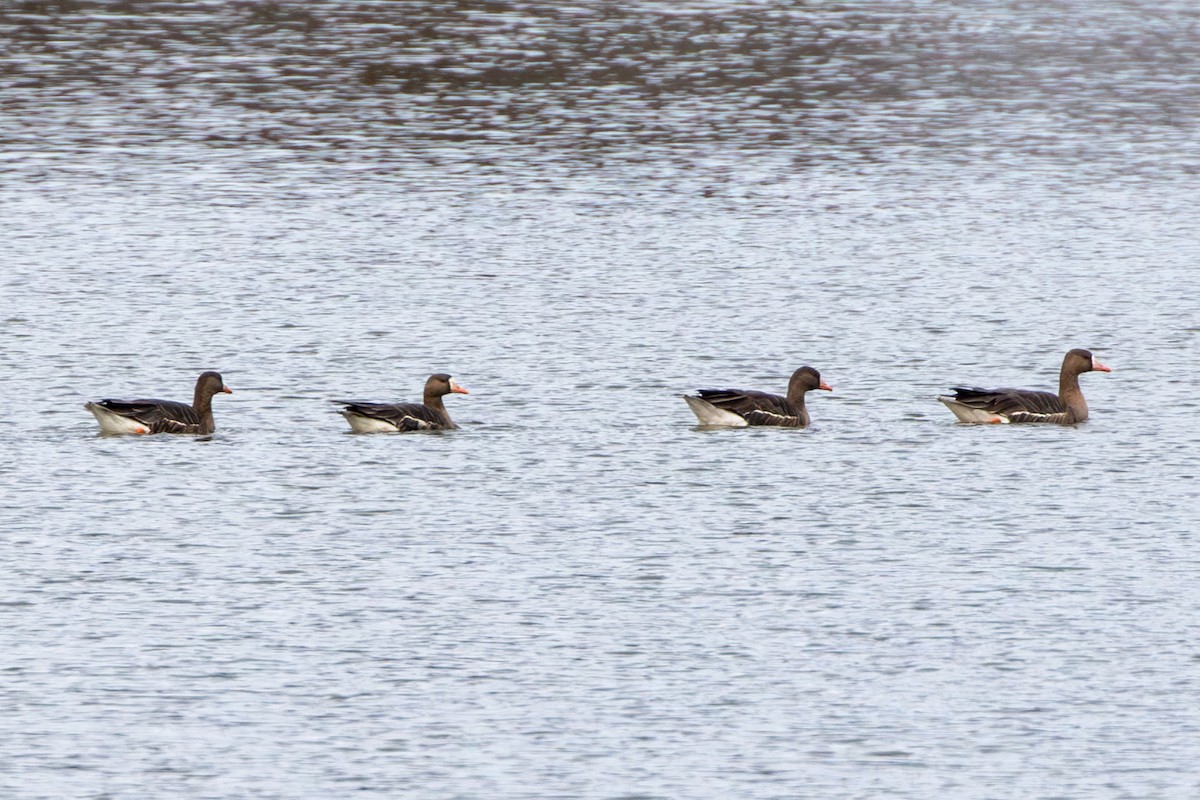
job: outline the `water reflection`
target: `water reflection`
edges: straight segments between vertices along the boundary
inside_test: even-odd
[[[209,148],[260,148],[268,159],[309,151],[331,160],[370,159],[374,161],[532,159],[543,162],[601,159],[701,162],[727,149],[781,154],[792,171],[836,162],[911,162],[927,151],[964,160],[1119,160],[1141,174],[1179,168],[1153,162],[1154,141],[1195,115],[1197,99],[1177,68],[1200,55],[1197,21],[1185,4],[1156,4],[1153,16],[1130,4],[1118,9],[1075,1],[1043,6],[995,1],[964,8],[933,2],[832,5],[688,3],[588,4],[430,2],[181,4],[180,3],[26,2],[0,13],[0,34],[8,44],[0,60],[0,89],[5,111],[0,131],[17,151],[54,146],[68,152],[113,149],[141,152],[163,143],[193,142]],[[1117,151],[1112,135],[1138,138],[1140,155]]]

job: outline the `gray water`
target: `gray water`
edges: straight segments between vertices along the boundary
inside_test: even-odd
[[[0,676],[0,794],[7,798],[1192,798],[1200,792],[1196,417],[1200,13],[1191,2],[576,3],[124,2],[5,3],[0,14],[0,402]],[[1064,351],[1090,347],[1114,372],[1082,377],[1093,418],[1073,428],[958,425],[934,397],[959,383],[1053,389]],[[679,395],[705,385],[780,390],[799,365],[815,365],[836,391],[811,398],[808,430],[700,430]],[[217,397],[214,437],[99,437],[85,400],[134,395],[186,400],[201,370],[219,369],[236,394]],[[461,429],[444,435],[353,436],[329,399],[414,400],[433,371],[448,371],[472,391],[447,402]]]

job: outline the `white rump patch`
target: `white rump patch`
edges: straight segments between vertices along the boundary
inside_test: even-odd
[[[719,408],[698,397],[684,395],[685,400],[701,424],[713,426],[736,427],[748,427],[747,421],[739,415]]]
[[[144,434],[149,433],[149,427],[139,421],[121,415],[96,403],[89,402],[84,405],[94,415],[98,422],[102,433],[111,435],[122,434]]]
[[[960,422],[969,423],[998,423],[1007,424],[1011,421],[1007,417],[984,410],[965,405],[957,401],[953,396],[938,396],[938,400],[944,404],[953,412]]]
[[[398,428],[389,422],[375,418],[359,415],[348,410],[344,410],[340,412],[346,418],[354,432],[359,433],[368,433],[397,432]]]

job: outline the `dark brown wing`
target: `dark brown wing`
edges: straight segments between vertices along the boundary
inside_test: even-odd
[[[380,420],[392,424],[400,431],[431,430],[450,429],[456,427],[449,419],[442,416],[436,411],[421,403],[391,404],[350,401],[334,401],[346,406],[345,410],[361,416]]]
[[[122,400],[106,399],[97,402],[98,405],[114,413],[146,425],[150,433],[199,433],[203,422],[191,405],[179,402],[148,399]]]
[[[1062,422],[1067,420],[1069,412],[1065,404],[1058,395],[1050,392],[1006,388],[996,389],[983,389],[975,387],[953,387],[956,400],[964,405],[1007,417],[1013,422]]]
[[[803,427],[805,421],[793,406],[783,397],[769,393],[747,390],[725,389],[701,389],[698,393],[701,398],[715,407],[734,413],[742,417],[751,425],[767,425],[787,427]]]

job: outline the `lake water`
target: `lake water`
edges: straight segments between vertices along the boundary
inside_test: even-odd
[[[8,3],[0,13],[0,543],[0,795],[13,798],[1193,798],[1200,792],[1197,398],[1200,263],[1200,13],[1192,2],[859,2],[837,3],[97,2]],[[1089,347],[1114,371],[1082,377],[1093,417],[1077,428],[959,425],[934,397],[958,383],[1053,388],[1064,351]],[[679,395],[704,385],[781,390],[799,365],[815,365],[835,391],[810,397],[810,429],[701,431]],[[85,400],[134,395],[186,400],[200,371],[217,368],[236,394],[217,397],[215,437],[100,438]],[[447,399],[460,431],[408,436],[353,436],[329,399],[417,400],[428,373],[449,371],[472,393]]]

